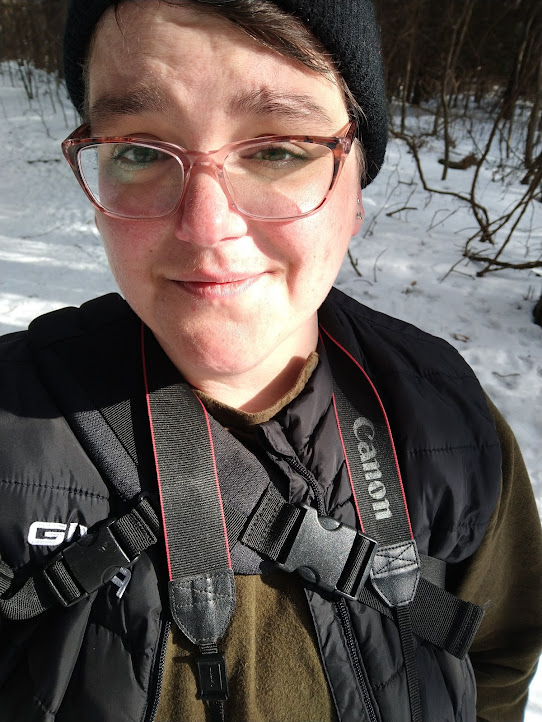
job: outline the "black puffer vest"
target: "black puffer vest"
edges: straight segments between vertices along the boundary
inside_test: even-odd
[[[119,516],[139,489],[156,492],[144,402],[139,342],[140,322],[118,297],[105,297],[62,315],[62,323],[47,325],[47,336],[34,332],[32,349],[26,332],[7,336],[0,343],[0,434],[2,449],[0,472],[0,555],[22,577],[59,544],[113,514]],[[365,368],[383,400],[393,433],[414,533],[420,552],[454,564],[471,556],[480,545],[500,489],[500,450],[494,427],[481,390],[471,370],[449,345],[403,323],[372,311],[334,290],[319,311],[320,323]],[[166,573],[160,543],[138,559],[122,599],[112,582],[71,608],[54,608],[27,622],[0,623],[0,722],[96,722],[152,722],[161,682],[161,659],[165,647]],[[325,669],[340,720],[409,721],[408,695],[399,635],[393,621],[356,602],[335,603],[313,591],[307,592]],[[271,447],[285,438],[302,461],[322,482],[322,494],[328,513],[351,523],[352,506],[341,478],[341,464],[314,450],[329,447],[331,455],[337,455],[325,422],[327,407],[309,398],[323,378],[320,370],[304,393],[261,430]],[[469,659],[462,662],[418,639],[416,652],[424,720],[475,721],[475,686]],[[102,458],[99,439],[83,448],[70,427],[73,418],[84,424],[97,407],[114,428],[121,421],[130,428],[114,458]],[[40,378],[44,370],[62,380],[54,400]],[[290,500],[311,499],[306,487],[290,479]],[[38,346],[41,370],[34,363]]]

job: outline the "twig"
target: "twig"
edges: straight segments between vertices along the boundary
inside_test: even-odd
[[[469,253],[466,257],[473,261],[487,263],[488,266],[475,274],[480,277],[490,272],[504,269],[523,270],[542,268],[542,260],[532,261],[520,263],[515,263],[505,262],[480,255],[472,253]],[[491,268],[491,266],[496,266],[496,268]]]
[[[386,213],[386,216],[389,217],[393,216],[395,214],[405,210],[418,210],[418,208],[417,207],[409,206],[404,206],[400,208]]]
[[[44,232],[36,234],[24,235],[20,236],[21,239],[28,240],[45,236],[63,227],[64,224],[60,224]]]
[[[388,249],[386,248],[385,250],[384,248],[376,258],[374,263],[373,270],[374,282],[377,283],[377,279],[376,275],[377,265],[378,262],[381,257]]]
[[[362,277],[362,273],[359,270],[357,263],[357,261],[354,261],[354,259],[351,253],[350,248],[348,248],[348,255],[350,262],[356,273],[359,277]]]
[[[458,266],[463,260],[463,258],[460,258],[452,265],[440,280],[440,282],[441,282],[445,281],[448,276],[453,272],[455,271],[456,266]]]
[[[451,211],[440,220],[437,222],[435,222],[435,218],[439,212],[446,210],[444,209],[440,209],[435,212],[431,225],[427,228],[427,232],[428,232],[435,228],[439,225],[443,223],[457,212],[457,207]]]

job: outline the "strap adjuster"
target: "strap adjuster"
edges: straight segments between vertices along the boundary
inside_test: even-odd
[[[86,597],[112,579],[120,568],[130,566],[137,558],[130,559],[118,543],[110,527],[118,520],[111,518],[88,533],[78,541],[69,545],[51,560],[43,570],[43,575],[50,588],[63,606],[71,606]]]
[[[224,654],[218,651],[214,653],[205,653],[195,658],[198,670],[198,694],[199,698],[206,702],[223,702],[227,700],[229,695]]]
[[[377,546],[377,542],[353,528],[330,517],[318,516],[316,508],[303,505],[299,508],[301,520],[296,532],[283,547],[277,561],[279,567],[289,572],[296,571],[304,578],[329,592],[333,592],[351,599],[357,599],[369,574]]]

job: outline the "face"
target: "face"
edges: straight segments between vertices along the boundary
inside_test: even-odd
[[[138,221],[117,219],[98,213],[96,219],[116,281],[130,306],[153,331],[162,347],[189,381],[206,391],[213,384],[266,386],[296,359],[304,360],[317,344],[317,310],[333,283],[352,235],[359,229],[359,175],[355,152],[350,152],[330,201],[319,212],[309,217],[287,222],[269,222],[243,217],[230,205],[212,169],[203,165],[194,167],[181,206],[175,215],[165,219]],[[266,135],[336,135],[349,121],[341,93],[333,82],[264,48],[229,23],[184,7],[149,2],[121,4],[119,23],[110,9],[97,30],[89,61],[88,94],[92,134],[103,136],[135,135],[172,142],[191,150],[212,151],[230,142]]]

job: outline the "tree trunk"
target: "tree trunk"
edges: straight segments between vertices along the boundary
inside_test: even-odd
[[[535,143],[535,137],[540,120],[540,113],[542,106],[542,58],[541,56],[538,67],[537,79],[534,98],[527,128],[527,133],[525,147],[525,168],[530,169],[533,164],[533,154]]]
[[[453,74],[461,48],[464,42],[467,28],[472,15],[474,0],[467,0],[460,16],[454,25],[445,67],[443,80],[441,88],[441,105],[443,114],[444,126],[444,154],[442,180],[445,180],[447,176],[451,139],[449,131],[449,103],[451,98]]]

